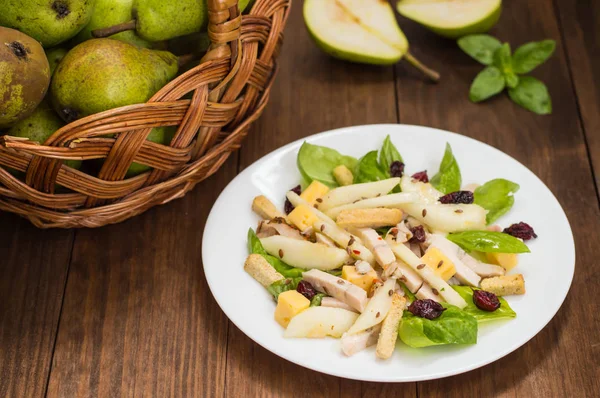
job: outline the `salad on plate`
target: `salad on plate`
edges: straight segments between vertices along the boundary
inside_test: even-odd
[[[297,154],[297,164],[303,182],[288,192],[284,209],[278,209],[269,198],[261,195],[253,199],[252,209],[260,218],[256,228],[248,231],[249,254],[244,265],[245,271],[266,288],[274,300],[274,320],[284,328],[284,338],[340,338],[342,352],[349,356],[375,344],[377,358],[390,358],[398,341],[415,348],[448,344],[477,344],[478,325],[482,322],[516,317],[504,296],[525,294],[525,280],[517,270],[520,254],[528,253],[530,248],[523,242],[538,237],[525,221],[502,227],[495,222],[512,208],[519,185],[502,178],[463,186],[460,168],[448,143],[437,173],[430,177],[427,170],[410,170],[388,135],[379,151],[371,151],[359,159],[344,155],[331,148],[304,143]]]

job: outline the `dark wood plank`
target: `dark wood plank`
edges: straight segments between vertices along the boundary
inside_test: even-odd
[[[0,397],[41,397],[45,392],[50,366],[73,239],[73,232],[61,230],[57,231],[39,230],[25,220],[3,212],[0,216],[0,237],[2,252],[0,263]]]
[[[564,49],[567,53],[568,61],[578,101],[579,109],[595,173],[597,187],[600,184],[600,127],[600,85],[597,81],[600,69],[600,15],[600,2],[591,0],[583,1],[555,0],[564,42]]]
[[[281,57],[279,74],[273,88],[269,105],[264,114],[252,131],[241,150],[241,166],[245,167],[263,155],[283,145],[300,138],[329,129],[358,124],[397,122],[392,67],[367,67],[340,62],[327,57],[313,44],[304,27],[301,3],[295,3],[285,33],[285,43]],[[254,343],[230,323],[227,366],[226,393],[228,397],[243,397],[266,396],[278,397],[291,396],[361,396],[361,383],[344,380],[314,372],[288,362],[276,356]],[[415,388],[413,383],[411,391],[410,397],[415,397]]]
[[[583,134],[578,122],[577,110],[556,17],[551,0],[533,0],[528,2],[504,2],[505,8],[499,25],[491,32],[502,40],[510,42],[514,48],[526,41],[553,38],[558,42],[557,54],[533,74],[547,83],[554,102],[554,113],[550,116],[538,116],[521,109],[503,95],[481,105],[471,104],[467,98],[470,82],[482,67],[460,52],[452,41],[439,38],[405,20],[401,21],[414,45],[412,50],[427,63],[438,67],[443,76],[439,86],[428,85],[415,78],[401,66],[397,66],[400,122],[443,128],[482,140],[506,152],[528,166],[550,187],[564,207],[575,234],[578,266],[569,296],[558,314],[544,330],[523,347],[503,359],[483,368],[460,376],[419,384],[419,396],[430,397],[499,396],[513,397],[556,396],[595,396],[600,389],[597,359],[600,353],[600,347],[593,331],[600,327],[599,307],[594,293],[597,269],[600,216]]]
[[[182,396],[215,397],[223,395],[227,326],[227,320],[210,293],[203,274],[201,259],[202,232],[209,211],[217,195],[234,176],[237,165],[234,155],[219,171],[184,198],[156,208],[124,223],[93,230],[83,230],[77,233],[49,385],[49,396],[69,397],[82,396]]]

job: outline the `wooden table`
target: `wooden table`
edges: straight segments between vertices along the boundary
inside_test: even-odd
[[[439,85],[428,84],[403,62],[393,67],[373,67],[343,63],[324,56],[310,41],[302,22],[301,2],[295,2],[286,32],[286,42],[270,104],[237,156],[233,156],[218,173],[182,199],[157,208],[124,223],[95,230],[38,230],[17,216],[0,213],[0,239],[3,248],[0,260],[0,397],[149,396],[251,397],[255,396],[398,397],[587,397],[600,396],[600,312],[598,288],[600,268],[600,216],[598,196],[600,169],[600,86],[594,79],[600,78],[600,2],[563,0],[507,1],[501,20],[492,33],[515,46],[527,41],[551,38],[558,42],[556,54],[533,74],[547,83],[555,105],[552,116],[536,116],[511,103],[504,95],[477,106],[467,100],[468,85],[481,67],[461,52],[452,41],[441,39],[408,21],[401,21],[416,55],[443,74]],[[287,362],[255,344],[230,323],[211,296],[202,271],[201,252],[202,230],[212,204],[225,185],[241,170],[265,154],[289,142],[327,129],[369,123],[403,123],[433,126],[470,136],[499,148],[529,167],[548,185],[566,210],[576,238],[577,268],[571,291],[560,311],[547,327],[526,345],[497,362],[463,375],[430,382],[398,384],[362,383],[319,374]]]

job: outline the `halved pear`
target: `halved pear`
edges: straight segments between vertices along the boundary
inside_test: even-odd
[[[438,73],[426,67],[413,57],[408,51],[409,45],[405,36],[397,24],[392,7],[386,1],[376,0],[305,0],[303,9],[305,22],[310,34],[321,49],[334,57],[354,62],[381,65],[389,65],[400,61],[403,57],[433,80],[436,81],[440,78]]]
[[[469,34],[482,33],[486,32],[496,24],[501,14],[501,0],[400,0],[397,4],[397,10],[403,16],[423,25],[432,31],[442,36],[450,38],[458,38]]]

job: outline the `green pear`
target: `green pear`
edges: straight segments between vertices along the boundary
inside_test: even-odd
[[[404,58],[433,81],[439,80],[439,74],[428,68],[415,58],[409,51],[409,44],[406,37],[397,24],[393,10],[387,1],[375,0],[305,0],[303,12],[305,23],[311,36],[322,50],[334,57],[354,62],[381,65],[387,65],[394,64]]]
[[[56,114],[47,102],[43,101],[35,110],[31,115],[15,124],[5,133],[11,136],[26,138],[39,143],[43,145],[50,136],[65,124]],[[77,169],[81,167],[82,160],[70,160],[65,162],[67,166]]]
[[[42,43],[43,47],[48,48],[55,46],[75,36],[89,22],[93,12],[95,0],[3,0],[0,15],[0,25],[16,29],[25,33]]]
[[[133,18],[132,9],[134,0],[96,0],[95,10],[90,21],[72,40],[75,45],[92,38],[92,31],[97,29],[106,28],[111,26],[129,21]],[[130,43],[141,47],[150,48],[153,44],[141,38],[133,31],[124,31],[108,37]]]
[[[50,92],[53,106],[63,120],[70,122],[79,118],[118,107],[145,102],[176,75],[178,70],[178,58],[169,52],[141,48],[121,41],[110,39],[93,39],[84,42],[70,50],[58,66],[53,76]]]
[[[13,29],[0,27],[0,129],[8,127],[31,114],[43,99],[47,91],[50,80],[50,68],[42,47],[37,41],[23,33]]]
[[[68,49],[61,47],[55,47],[50,49],[46,50],[46,56],[48,60],[50,68],[50,74],[53,75],[56,68],[60,62],[66,55],[68,53]]]
[[[208,23],[208,11],[207,0],[178,0],[174,1],[154,0],[133,0],[133,14],[135,18],[129,21],[101,29],[97,29],[92,32],[93,37],[107,37],[119,32],[135,30],[141,38],[152,42],[167,40],[205,30]],[[241,13],[247,6],[250,0],[239,0],[239,7]]]
[[[397,4],[397,9],[400,14],[426,27],[432,31],[442,36],[454,39],[470,34],[482,33],[486,32],[496,24],[501,14],[501,0],[400,0]]]

